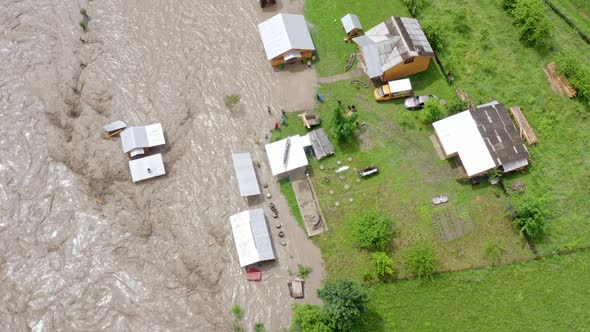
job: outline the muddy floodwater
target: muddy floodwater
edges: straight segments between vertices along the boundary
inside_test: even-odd
[[[262,11],[255,0],[99,0],[2,0],[0,6],[0,331],[90,331],[99,330],[132,331],[233,331],[231,307],[238,303],[244,311],[243,326],[250,331],[260,321],[272,332],[289,325],[293,300],[289,297],[287,284],[300,263],[314,268],[306,287],[306,301],[317,302],[314,289],[320,285],[322,270],[321,254],[296,224],[269,173],[264,147],[270,127],[280,118],[280,109],[295,111],[311,108],[317,79],[314,70],[298,64],[283,71],[274,71],[267,62],[256,24],[278,12],[301,13],[303,4],[297,0],[283,0],[277,7]],[[163,152],[167,176],[132,184],[127,162],[118,139],[105,138],[100,127],[117,119],[131,126],[161,122],[168,142]],[[251,207],[265,207],[277,258],[275,263],[263,265],[263,282],[247,282],[238,261],[228,217]],[[231,161],[231,152],[249,152],[262,165],[256,172],[280,211],[279,221],[271,218],[265,198],[251,204],[240,197]],[[230,94],[240,94],[241,100],[234,110],[227,110],[222,98]],[[89,16],[88,31],[84,33],[79,25],[81,8],[86,8]],[[287,246],[281,246],[274,224],[281,222]],[[272,106],[273,114],[267,114],[266,105]]]

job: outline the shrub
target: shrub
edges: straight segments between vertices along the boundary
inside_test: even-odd
[[[434,249],[432,247],[424,245],[420,245],[409,249],[405,253],[406,265],[406,269],[411,273],[421,278],[424,277],[429,277],[435,272],[437,265]]]
[[[442,107],[439,102],[436,98],[429,98],[425,103],[425,105],[422,111],[422,121],[426,124],[431,124],[443,118],[443,114]]]
[[[407,8],[410,13],[413,17],[417,17],[422,9],[423,9],[425,4],[423,0],[402,0],[403,3]]]
[[[391,219],[374,211],[369,211],[362,216],[355,224],[355,234],[360,248],[371,250],[376,250],[383,251],[386,246],[390,241],[393,234],[393,223]]]
[[[255,332],[265,332],[266,330],[266,329],[263,323],[257,322],[254,326]]]
[[[224,101],[225,106],[229,109],[233,109],[239,102],[241,98],[239,95],[235,94],[232,94],[225,96]]]
[[[444,48],[444,35],[445,29],[439,21],[435,20],[426,20],[422,25],[423,30],[430,44],[436,52],[442,51]]]
[[[577,92],[577,96],[578,96],[584,99],[588,102],[590,102],[590,68],[582,63],[574,56],[563,53],[558,56],[557,64],[560,72],[568,79],[572,86]]]
[[[298,267],[298,277],[302,279],[306,279],[308,275],[312,272],[312,268],[311,267],[299,264]]]
[[[499,244],[494,242],[488,242],[486,245],[485,250],[485,254],[488,259],[493,263],[497,263],[500,259],[504,252],[504,251],[503,247]]]
[[[240,305],[237,304],[233,306],[231,310],[232,312],[232,313],[236,319],[241,319],[243,316],[243,312],[240,306]]]
[[[373,270],[374,274],[381,278],[393,275],[394,273],[393,266],[393,262],[392,258],[388,256],[386,252],[376,252],[371,255]]]
[[[446,105],[447,111],[449,115],[453,115],[464,111],[468,109],[468,105],[469,106],[467,101],[464,101],[458,98],[455,98],[454,100]]]
[[[327,320],[322,310],[322,306],[309,304],[306,304],[301,305],[296,303],[292,308],[293,314],[293,318],[291,326],[291,332],[330,332],[334,331],[327,325]]]
[[[338,105],[335,109],[330,129],[330,134],[340,143],[349,141],[355,136],[357,128],[356,125],[356,121],[358,116],[357,112],[352,112],[349,116],[345,115],[344,111],[344,107],[342,105]]]
[[[338,331],[351,331],[360,322],[363,315],[367,310],[368,297],[364,288],[358,283],[346,280],[338,280],[338,281],[326,283],[323,288],[317,290],[318,295],[325,303],[323,312],[327,320],[329,326]]]
[[[515,212],[516,218],[514,219],[514,223],[519,229],[522,234],[532,238],[540,236],[544,231],[547,219],[546,206],[545,201],[546,200],[532,197],[527,197],[516,207]]]
[[[516,0],[513,7],[508,12],[514,17],[515,23],[519,30],[521,40],[525,45],[536,48],[540,50],[544,50],[548,49],[551,32],[550,27],[545,16],[545,4],[540,0]]]

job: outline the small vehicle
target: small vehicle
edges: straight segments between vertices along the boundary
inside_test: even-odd
[[[410,79],[407,78],[405,79],[390,81],[387,83],[376,89],[375,88],[374,94],[376,101],[387,101],[392,99],[405,97],[412,96],[413,92],[411,84]]]
[[[415,110],[423,108],[425,104],[425,102],[434,97],[431,95],[425,95],[421,96],[413,96],[405,99],[404,104],[405,108],[409,110]]]

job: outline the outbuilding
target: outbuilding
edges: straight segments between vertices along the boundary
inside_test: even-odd
[[[264,47],[267,58],[273,66],[278,66],[284,64],[312,58],[315,48],[310,35],[307,24],[303,15],[287,14],[282,13],[274,16],[258,25],[259,31]]]
[[[161,154],[155,154],[149,156],[129,161],[129,166],[133,183],[156,177],[161,176],[166,174],[162,156]]]
[[[256,263],[275,259],[274,253],[263,209],[249,210],[230,216],[230,220],[233,236],[241,268],[245,267]]]
[[[232,155],[233,164],[238,183],[239,190],[242,197],[254,196],[260,194],[260,189],[253,162],[250,153],[236,153]]]
[[[146,149],[152,148],[158,146],[164,145],[166,143],[162,127],[160,123],[156,123],[145,126],[129,127],[121,132],[121,142],[124,153],[129,153],[130,157],[146,153]]]
[[[347,35],[345,39],[346,43],[350,39],[357,36],[362,35],[363,28],[357,15],[350,13],[341,18],[341,22],[344,30]]]

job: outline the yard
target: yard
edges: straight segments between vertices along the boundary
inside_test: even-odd
[[[586,0],[552,0],[551,2],[565,15],[584,33],[590,37],[590,3]]]

